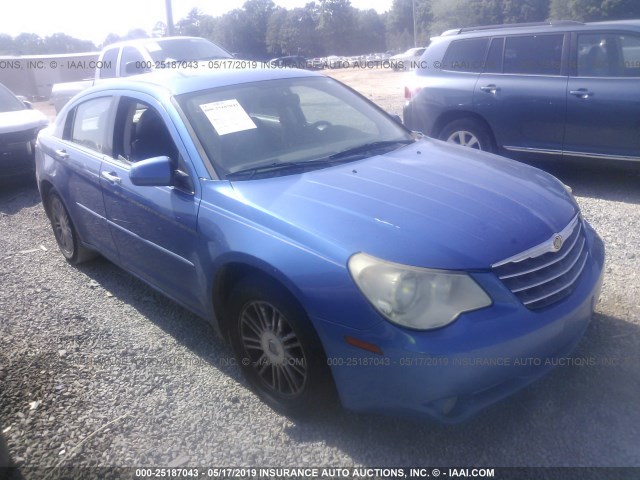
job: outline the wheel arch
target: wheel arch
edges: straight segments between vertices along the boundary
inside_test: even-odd
[[[439,138],[442,132],[447,125],[454,121],[468,119],[476,121],[483,125],[489,135],[491,143],[496,150],[499,150],[495,135],[491,127],[485,118],[478,113],[466,110],[453,110],[443,113],[436,121],[433,130],[433,138]]]
[[[244,279],[253,276],[257,276],[267,281],[272,282],[286,294],[306,315],[315,333],[315,328],[310,320],[310,316],[302,300],[303,294],[283,272],[259,259],[246,255],[229,259],[217,268],[212,282],[211,295],[213,310],[220,332],[224,338],[228,339],[228,324],[229,320],[227,310],[231,294],[236,285]]]
[[[55,188],[51,182],[47,180],[41,180],[39,186],[39,190],[44,210],[48,217],[50,218],[50,208],[48,198],[51,192],[56,192]],[[63,203],[65,201],[62,199]]]

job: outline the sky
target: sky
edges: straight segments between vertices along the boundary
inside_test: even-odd
[[[21,33],[34,33],[43,38],[54,33],[63,33],[80,39],[93,41],[96,45],[100,45],[110,32],[123,36],[132,29],[141,28],[150,33],[157,21],[166,22],[165,0],[110,0],[106,1],[78,0],[3,0],[10,3],[4,5],[0,17],[0,33],[5,33],[14,37]],[[197,7],[204,13],[214,16],[219,16],[230,10],[241,7],[245,0],[173,0],[173,17],[175,22],[184,17],[192,8]],[[393,0],[351,0],[352,7],[363,9],[373,8],[380,13],[389,10]],[[289,9],[303,6],[311,0],[273,0],[276,5]]]

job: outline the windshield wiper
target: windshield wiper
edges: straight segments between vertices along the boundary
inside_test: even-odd
[[[325,159],[320,159],[316,160],[295,162],[273,162],[266,164],[239,170],[226,175],[226,179],[235,179],[244,177],[248,179],[253,178],[256,174],[292,170],[305,170],[311,168],[320,168],[332,165],[335,163]]]
[[[365,154],[374,150],[382,149],[399,145],[407,145],[415,142],[415,139],[405,139],[403,140],[375,141],[354,147],[334,154],[329,157],[330,160],[344,159],[348,157]]]

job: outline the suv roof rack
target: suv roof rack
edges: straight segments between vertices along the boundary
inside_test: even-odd
[[[451,29],[443,32],[441,36],[447,36],[476,31],[489,30],[494,30],[525,27],[546,26],[557,26],[580,25],[584,25],[583,22],[568,20],[551,20],[553,21],[540,22],[518,23],[479,26]]]

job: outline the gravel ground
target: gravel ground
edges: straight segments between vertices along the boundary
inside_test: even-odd
[[[574,355],[575,364],[558,367],[550,375],[511,398],[484,411],[463,425],[447,426],[331,410],[300,423],[274,413],[248,390],[227,346],[218,340],[210,326],[102,258],[76,268],[66,264],[57,247],[33,182],[0,187],[0,452],[0,462],[17,466],[24,478],[41,478],[52,471],[44,467],[147,466],[453,466],[640,466],[640,207],[640,177],[637,172],[607,169],[589,169],[576,165],[551,170],[573,188],[585,216],[602,236],[607,248],[606,278],[596,316]]]

